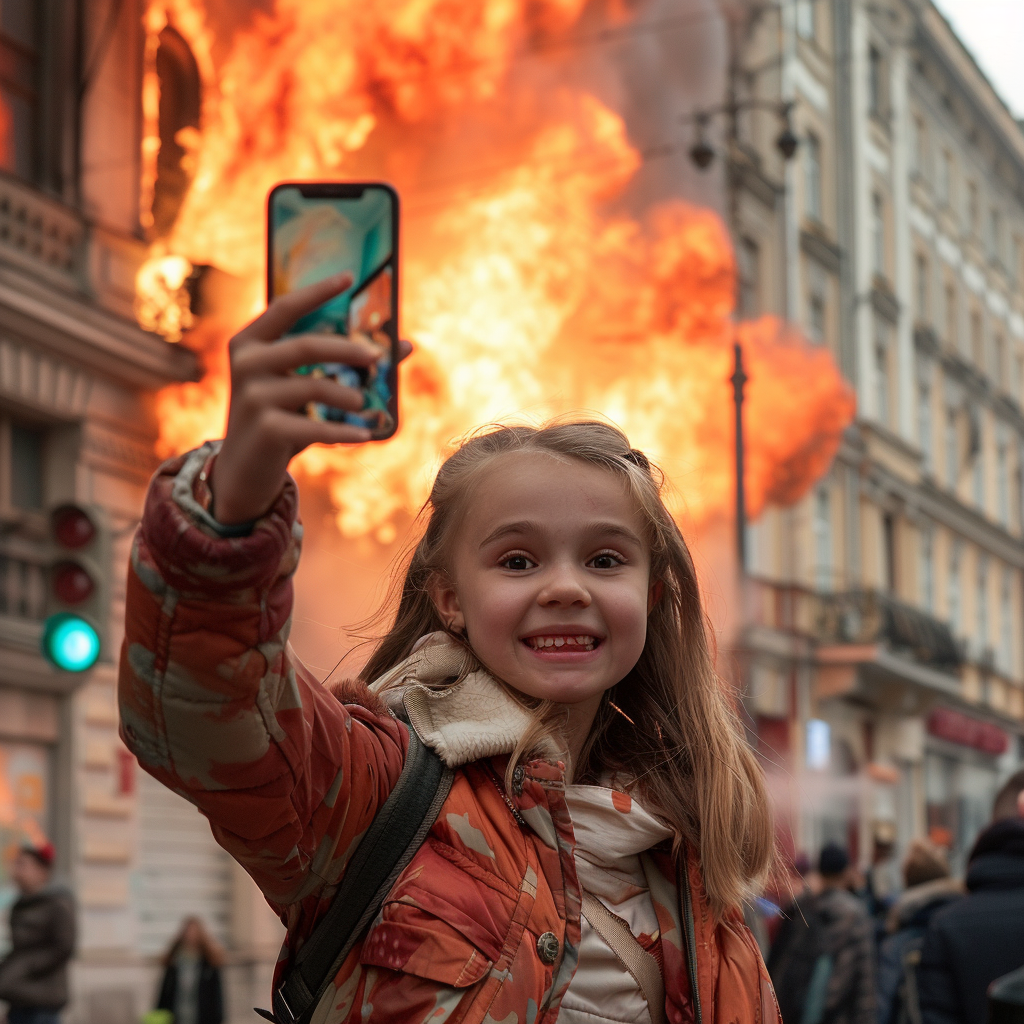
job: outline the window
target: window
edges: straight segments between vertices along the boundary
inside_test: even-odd
[[[951,282],[946,284],[944,291],[945,309],[946,338],[948,345],[952,348],[956,348],[958,340],[958,317],[957,298],[955,285]]]
[[[25,179],[33,179],[36,173],[35,158],[40,104],[38,95],[40,55],[39,51],[42,4],[36,0],[4,0],[0,7],[0,166]]]
[[[885,277],[885,245],[886,241],[885,220],[885,206],[883,196],[878,192],[874,192],[872,199],[872,268],[875,275],[879,277]]]
[[[996,465],[997,515],[999,523],[1005,528],[1009,527],[1010,510],[1009,503],[1009,480],[1008,447],[1006,436],[1001,436],[998,441],[996,452]]]
[[[972,475],[972,497],[974,503],[980,511],[984,511],[986,507],[985,482],[985,451],[982,436],[982,427],[980,418],[975,408],[971,405],[968,412],[968,422],[970,430],[968,457],[971,461]]]
[[[982,372],[986,369],[983,321],[979,310],[975,309],[971,311],[970,322],[971,354],[977,368]]]
[[[807,265],[808,279],[808,306],[807,327],[810,340],[818,344],[825,343],[827,334],[827,304],[828,282],[827,275],[823,268],[813,261],[809,261]]]
[[[42,510],[44,503],[43,462],[44,458],[45,432],[39,428],[12,423],[10,427],[10,449],[11,467],[10,502],[16,508],[26,510]]]
[[[1012,609],[1012,570],[1005,566],[1002,573],[1000,597],[1000,630],[999,659],[1002,672],[1006,675],[1013,675],[1013,661],[1012,638],[1013,632]]]
[[[990,647],[989,628],[988,573],[988,556],[979,553],[977,562],[976,585],[976,632],[979,645],[982,650]]]
[[[869,49],[868,59],[869,89],[869,114],[881,118],[884,114],[885,100],[884,77],[884,62],[882,52],[873,44]]]
[[[816,0],[796,0],[796,26],[798,34],[805,39],[813,41],[817,39],[817,23],[816,10],[817,4]]]
[[[1002,235],[1001,218],[999,210],[994,207],[990,209],[987,236],[987,244],[990,261],[999,264],[1002,260]]]
[[[758,316],[760,312],[760,248],[756,241],[748,237],[743,237],[738,249],[739,291],[739,312],[741,316],[749,318]]]
[[[883,579],[886,590],[891,594],[896,594],[896,575],[897,558],[896,547],[896,526],[895,517],[890,513],[885,513],[882,520],[883,534]]]
[[[889,349],[888,328],[880,322],[876,322],[875,351],[875,385],[876,417],[879,423],[886,427],[890,427],[891,417],[891,410],[889,380]]]
[[[950,205],[952,201],[952,191],[953,157],[948,149],[943,149],[940,154],[937,173],[936,188],[938,199],[943,205]]]
[[[1018,287],[1024,287],[1024,245],[1019,235],[1014,235],[1012,245],[1012,271],[1014,280]]]
[[[919,447],[922,453],[923,468],[928,472],[933,471],[933,447],[932,430],[931,389],[927,381],[920,381],[918,387],[918,402],[917,411]]]
[[[947,582],[947,614],[950,626],[955,634],[961,635],[963,631],[960,571],[962,554],[962,543],[958,540],[954,540],[950,550],[950,561]]]
[[[829,488],[823,485],[818,488],[815,493],[813,526],[815,549],[815,580],[818,591],[829,592],[833,587],[832,538],[831,502]]]
[[[925,609],[930,613],[934,613],[935,599],[934,542],[934,534],[931,527],[924,527],[920,533],[920,599]]]
[[[822,218],[822,179],[821,146],[818,136],[812,132],[808,132],[804,144],[805,197],[806,209],[806,217],[816,222],[820,222]]]
[[[947,407],[945,430],[945,464],[947,484],[952,491],[956,489],[959,477],[959,435],[957,410],[952,406]]]
[[[194,171],[194,150],[198,143],[201,105],[201,79],[196,61],[188,45],[179,33],[169,26],[161,30],[156,57],[156,70],[160,85],[159,114],[160,149],[156,161],[151,221],[145,225],[154,237],[163,237],[170,231],[191,182]]]
[[[999,332],[993,335],[992,354],[992,364],[991,371],[996,388],[1004,391],[1007,385],[1006,344],[1004,336]]]
[[[928,321],[929,273],[929,264],[926,256],[920,252],[916,254],[915,265],[915,281],[916,317],[919,322],[924,323]]]
[[[973,181],[967,182],[967,204],[966,208],[967,226],[968,233],[973,237],[977,235],[979,222],[979,197],[977,184]]]
[[[912,174],[923,177],[926,173],[927,153],[926,126],[923,119],[918,115],[914,115],[911,120],[911,142],[910,151],[912,164],[911,168]]]

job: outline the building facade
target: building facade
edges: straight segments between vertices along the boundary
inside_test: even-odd
[[[153,1002],[157,960],[185,913],[200,913],[229,949],[228,996],[233,1019],[250,1019],[252,1002],[264,996],[280,930],[250,882],[214,844],[205,820],[187,803],[142,777],[117,735],[116,660],[122,633],[125,566],[148,480],[156,465],[154,392],[199,376],[193,354],[137,327],[134,307],[136,271],[149,250],[139,213],[143,47],[140,1],[81,4],[70,0],[5,0],[0,9],[0,447],[0,897],[4,919],[15,894],[8,875],[9,857],[21,841],[50,838],[57,849],[57,875],[72,885],[78,898],[80,935],[68,1020],[77,1024],[133,1024]],[[67,501],[89,509],[110,542],[98,571],[109,598],[100,661],[85,674],[59,672],[39,650],[54,557],[48,512]]]
[[[843,841],[864,865],[924,834],[949,847],[957,869],[989,815],[996,788],[1024,757],[1024,418],[1024,133],[930,0],[867,5],[854,0],[804,0],[752,16],[742,38],[741,97],[788,101],[801,146],[789,164],[775,152],[772,114],[754,111],[731,161],[743,298],[753,311],[779,311],[801,324],[810,342],[828,346],[856,392],[858,412],[830,471],[800,504],[770,511],[752,529],[745,631],[741,643],[751,713],[794,848],[813,853],[827,838]]]

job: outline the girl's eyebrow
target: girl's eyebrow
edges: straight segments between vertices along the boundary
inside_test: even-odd
[[[619,537],[643,548],[643,542],[637,534],[620,523],[600,521],[582,525],[586,533],[604,536]],[[538,531],[539,527],[535,522],[523,520],[500,525],[481,542],[480,549],[506,536],[527,534]]]

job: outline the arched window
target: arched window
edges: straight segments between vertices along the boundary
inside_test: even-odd
[[[198,137],[201,102],[201,82],[197,63],[188,45],[176,30],[168,26],[161,31],[156,57],[156,71],[160,86],[159,119],[160,150],[157,160],[152,206],[152,236],[160,237],[168,233],[173,224],[193,176],[193,153]]]

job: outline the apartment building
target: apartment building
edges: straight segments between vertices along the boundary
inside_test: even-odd
[[[774,151],[772,112],[752,112],[745,147],[732,158],[744,300],[800,322],[810,342],[828,346],[857,392],[858,414],[829,473],[797,507],[770,510],[752,529],[746,629],[741,643],[752,716],[794,848],[812,851],[828,838],[846,842],[865,864],[923,834],[949,846],[958,867],[988,814],[996,787],[1024,757],[1024,291],[1024,133],[930,0],[867,4],[854,0],[800,0],[755,18],[743,41],[744,97],[788,102],[801,147],[789,164]]]

